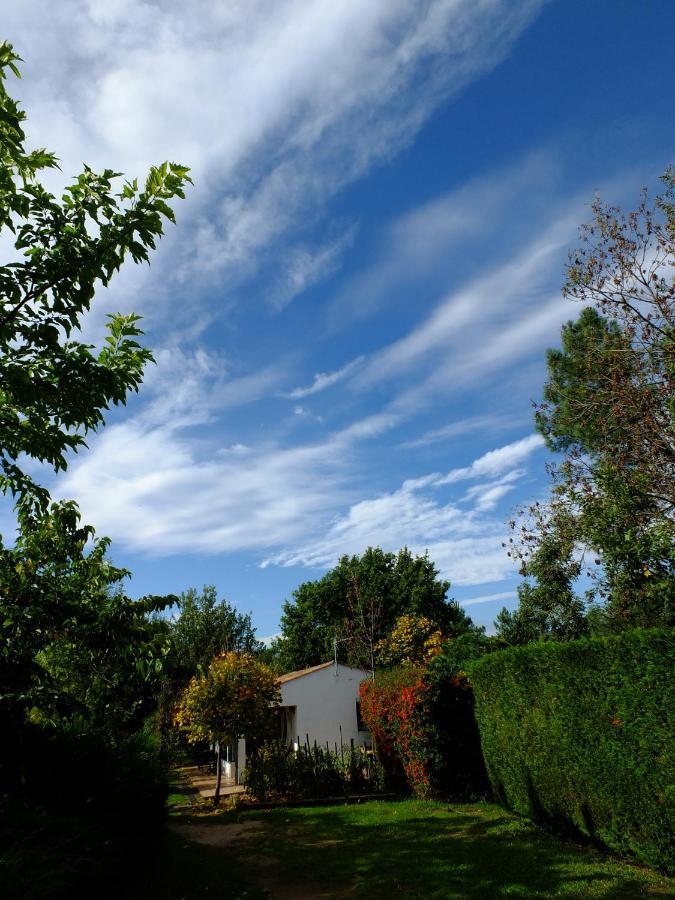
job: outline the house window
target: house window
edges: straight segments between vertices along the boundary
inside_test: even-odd
[[[278,736],[281,741],[285,743],[293,741],[295,734],[296,706],[283,706],[278,708],[277,716],[278,714],[279,729]]]
[[[362,716],[361,703],[360,701],[356,701],[356,714],[358,730],[361,731],[368,731],[369,729],[364,721]]]

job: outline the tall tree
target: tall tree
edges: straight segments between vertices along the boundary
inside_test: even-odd
[[[110,315],[107,336],[100,350],[74,338],[89,310],[97,285],[106,285],[128,256],[137,262],[147,261],[163,229],[163,219],[174,220],[169,201],[182,195],[189,176],[186,167],[168,163],[152,168],[142,188],[134,181],[123,181],[110,169],[98,175],[87,167],[58,199],[37,180],[40,172],[58,166],[55,156],[42,149],[25,149],[24,113],[6,91],[7,75],[19,76],[18,57],[8,43],[0,44],[0,233],[12,235],[17,258],[0,267],[0,491],[15,497],[19,537],[9,546],[0,543],[0,714],[17,723],[34,706],[47,712],[79,706],[98,713],[147,666],[157,663],[143,631],[148,605],[135,605],[116,590],[126,573],[106,560],[107,540],[96,541],[91,527],[82,524],[75,502],[50,504],[49,492],[35,481],[30,471],[39,462],[57,471],[66,467],[67,454],[84,447],[86,434],[103,424],[105,412],[138,388],[151,353],[139,344],[138,316]],[[104,687],[117,681],[118,689],[98,703]],[[91,683],[87,691],[81,673],[88,669]]]
[[[518,588],[519,607],[512,613],[503,608],[495,622],[498,636],[510,644],[521,644],[544,639],[570,640],[580,637],[587,632],[584,601],[575,594],[574,585],[580,575],[582,564],[575,552],[575,519],[566,522],[558,521],[555,526],[538,537],[536,548],[529,558],[523,562],[521,573],[527,578]]]
[[[318,581],[303,583],[293,594],[293,599],[284,603],[281,625],[282,635],[275,645],[282,665],[287,670],[313,665],[331,659],[336,639],[340,658],[351,664],[371,668],[377,661],[379,644],[389,634],[399,616],[406,614],[425,617],[447,634],[471,627],[471,622],[455,603],[446,599],[450,583],[440,579],[438,571],[427,555],[415,556],[405,547],[396,554],[370,547],[360,556],[344,556],[334,568]]]
[[[615,626],[669,624],[675,617],[675,282],[675,174],[669,169],[664,176],[665,190],[652,204],[644,191],[637,209],[626,215],[595,200],[593,221],[581,229],[581,245],[571,254],[564,294],[585,306],[577,320],[562,327],[562,348],[548,351],[548,378],[536,417],[537,426],[551,449],[562,454],[562,462],[552,468],[552,489],[549,503],[532,508],[514,552],[522,558],[526,571],[556,548],[562,553],[557,562],[558,572],[569,571],[573,553],[584,562],[583,569],[593,581],[587,598],[607,603],[607,622]],[[525,587],[526,606],[544,613],[542,603],[548,590],[555,592],[556,578],[539,580],[542,592],[533,594]]]
[[[215,656],[229,652],[256,652],[260,646],[256,638],[250,614],[241,614],[226,600],[218,600],[216,586],[206,585],[199,594],[193,587],[182,594],[178,600],[179,614],[171,626],[170,635],[172,662],[178,676],[182,676],[185,681],[197,674],[204,674]]]
[[[651,205],[645,190],[635,211],[627,215],[596,200],[593,206],[594,220],[581,228],[581,244],[571,255],[564,292],[570,299],[585,305],[577,323],[569,323],[563,330],[563,349],[548,351],[549,377],[544,389],[544,401],[536,415],[537,425],[552,449],[611,458],[618,471],[641,473],[644,477],[643,490],[655,499],[662,514],[670,517],[675,509],[675,283],[675,172],[671,169],[662,177],[666,189]]]

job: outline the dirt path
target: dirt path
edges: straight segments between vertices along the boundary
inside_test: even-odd
[[[264,836],[267,826],[262,822],[256,821],[241,823],[214,823],[206,820],[202,823],[193,821],[187,822],[172,822],[169,827],[184,840],[211,847],[231,850],[250,867],[255,884],[258,889],[267,893],[271,900],[336,900],[344,895],[332,891],[328,892],[317,885],[309,882],[299,872],[297,877],[290,881],[279,860],[269,855],[261,855],[256,848],[256,839]]]
[[[211,773],[206,773],[195,766],[185,766],[176,768],[177,777],[183,782],[190,784],[202,798],[207,799],[213,798],[215,794],[216,780],[216,775]],[[232,795],[244,793],[245,789],[243,785],[236,784],[234,779],[223,777],[221,783],[221,797],[224,799]]]

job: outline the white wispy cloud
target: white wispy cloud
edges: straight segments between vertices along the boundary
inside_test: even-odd
[[[488,432],[492,434],[498,431],[524,424],[526,417],[517,417],[489,414],[477,416],[473,416],[457,420],[439,428],[427,431],[415,439],[404,441],[399,446],[404,449],[417,449],[477,432]]]
[[[457,584],[477,584],[497,581],[514,574],[513,564],[501,546],[507,538],[502,521],[485,516],[526,472],[521,468],[512,468],[517,463],[521,463],[543,444],[539,436],[531,436],[483,455],[469,466],[452,470],[446,477],[435,473],[406,480],[399,489],[352,504],[346,513],[338,515],[323,534],[269,555],[262,565],[299,565],[328,568],[344,554],[361,553],[368,545],[377,545],[389,550],[396,550],[404,545],[419,553],[427,550],[443,574]],[[440,488],[464,480],[475,480],[501,474],[499,481],[475,486],[461,498],[443,502],[438,493]]]
[[[438,480],[438,485],[451,484],[463,480],[496,476],[507,470],[518,466],[536,450],[544,446],[544,441],[540,434],[532,434],[520,440],[488,452],[477,459],[469,466],[457,468],[452,470]]]
[[[199,349],[189,353],[176,344],[155,350],[156,365],[147,367],[144,387],[144,403],[136,418],[145,427],[167,427],[171,430],[207,424],[214,421],[226,411],[251,404],[272,392],[284,374],[283,365],[272,365],[250,374],[235,374],[233,365],[220,354]]]
[[[459,601],[462,606],[469,606],[501,601],[507,601],[515,599],[517,595],[515,591],[507,591],[465,599]]]
[[[368,500],[361,501],[351,506],[346,514],[337,518],[325,534],[296,548],[290,548],[268,558],[263,564],[302,565],[328,568],[344,553],[361,553],[368,545],[378,545],[387,549],[398,548],[405,545],[418,546],[420,542],[432,542],[449,533],[463,533],[466,523],[461,510],[452,504],[440,505],[433,499],[424,496],[404,485],[399,490]]]
[[[463,499],[473,502],[477,511],[481,512],[494,509],[502,498],[515,489],[516,483],[526,472],[521,469],[513,469],[497,480],[476,485],[467,491]]]
[[[557,169],[553,153],[540,152],[483,175],[406,212],[382,228],[374,240],[373,258],[365,268],[346,282],[333,300],[329,316],[332,330],[338,330],[390,303],[392,295],[404,290],[417,291],[420,285],[455,280],[468,254],[473,250],[488,259],[489,245],[505,248],[512,241],[522,238],[521,229],[504,229],[504,221],[511,219],[516,202],[525,222],[530,208],[533,219],[539,215],[536,209],[537,197],[551,188]]]
[[[181,214],[180,237],[173,233],[156,259],[167,276],[195,286],[197,280],[226,278],[230,291],[270,260],[270,249],[282,240],[289,251],[277,274],[285,286],[273,302],[283,302],[332,267],[337,248],[309,246],[303,236],[329,197],[407,144],[438,104],[499,63],[543,5],[543,0],[433,0],[344,0],[281,0],[271,5],[263,0],[228,3],[194,0],[188,17],[182,0],[165,0],[160,4],[128,0],[26,0],[3,9],[3,31],[26,59],[26,77],[17,89],[30,112],[29,134],[58,153],[67,177],[79,170],[83,159],[96,168],[111,166],[131,174],[141,174],[152,163],[171,157],[192,166],[197,184]],[[149,303],[138,282],[132,303]]]
[[[190,356],[174,348],[158,352],[158,365],[147,386],[147,400],[135,413],[90,438],[88,452],[74,458],[67,473],[58,477],[53,486],[54,496],[78,499],[86,520],[124,547],[154,555],[197,552],[215,553],[279,547],[305,538],[332,517],[354,495],[349,483],[351,450],[356,442],[374,437],[391,426],[390,417],[374,415],[355,422],[321,441],[297,446],[281,446],[272,439],[262,443],[225,443],[199,428],[207,425],[211,432],[231,410],[253,403],[278,382],[278,371],[273,369],[242,376],[233,375],[222,358],[202,352]],[[297,416],[305,415],[303,407],[296,407]]]
[[[363,361],[364,357],[360,356],[339,369],[332,372],[324,373],[316,373],[311,384],[307,386],[294,388],[286,396],[291,399],[299,399],[316,394],[342,381],[354,371]]]
[[[544,234],[526,243],[513,258],[484,275],[471,279],[465,286],[453,291],[439,303],[428,317],[404,336],[371,356],[355,382],[363,388],[396,378],[424,367],[433,369],[431,377],[436,385],[441,378],[458,380],[486,368],[504,363],[533,346],[543,327],[551,328],[552,322],[561,319],[569,308],[560,297],[558,286],[565,250],[574,234],[578,218],[576,204],[574,211],[562,216],[547,227]],[[553,306],[550,310],[545,302],[552,296]],[[441,368],[436,364],[441,356]],[[555,291],[551,282],[554,275]]]
[[[109,427],[92,444],[91,452],[73,465],[67,475],[57,482],[55,494],[78,498],[86,520],[95,522],[99,531],[112,536],[120,546],[152,555],[198,552],[217,553],[272,547],[288,540],[302,539],[345,494],[344,477],[335,460],[335,447],[322,445],[286,449],[270,446],[224,448],[221,452],[204,451],[180,429],[144,427],[142,421],[134,420]]]
[[[273,305],[278,309],[284,308],[297,296],[310,287],[334,272],[338,269],[345,251],[353,241],[356,229],[352,227],[339,237],[316,247],[298,246],[294,247],[284,255],[282,269],[275,281],[271,294]]]
[[[168,350],[159,354],[159,367],[149,388],[150,401],[127,419],[110,426],[92,440],[88,453],[75,459],[67,473],[56,480],[55,495],[79,499],[85,518],[123,547],[153,555],[193,552],[222,553],[250,550],[260,552],[262,564],[329,566],[344,552],[360,552],[371,543],[394,549],[406,544],[421,552],[427,548],[441,569],[458,584],[482,583],[510,573],[510,562],[500,550],[504,529],[500,522],[484,515],[496,505],[495,490],[517,481],[524,473],[523,462],[541,443],[534,435],[487,453],[468,466],[408,479],[394,492],[355,500],[357,473],[352,463],[359,442],[376,437],[397,424],[386,413],[358,420],[318,442],[284,448],[273,442],[214,444],[213,438],[192,436],[196,425],[214,425],[232,406],[237,391],[239,405],[253,402],[258,393],[249,386],[257,379],[232,377],[221,358],[202,354],[189,358]],[[440,494],[456,482],[476,481],[466,494],[448,500]]]

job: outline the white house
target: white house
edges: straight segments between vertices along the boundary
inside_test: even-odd
[[[279,714],[280,738],[290,744],[305,743],[308,737],[311,744],[328,745],[330,749],[349,747],[352,741],[356,747],[371,743],[370,733],[361,720],[359,700],[359,684],[371,675],[368,671],[332,662],[327,662],[305,669],[288,673],[278,678],[281,695]],[[229,747],[223,767],[223,773],[226,778],[234,778],[241,775],[245,767],[245,740],[240,740],[235,754]]]
[[[344,745],[349,746],[352,740],[357,747],[370,742],[370,733],[361,721],[359,705],[359,684],[370,676],[367,671],[332,662],[328,662],[313,667],[285,674],[278,679],[281,692],[280,719],[280,737],[289,743],[304,743],[308,737],[311,744],[315,741],[323,747],[328,743],[330,749]]]

